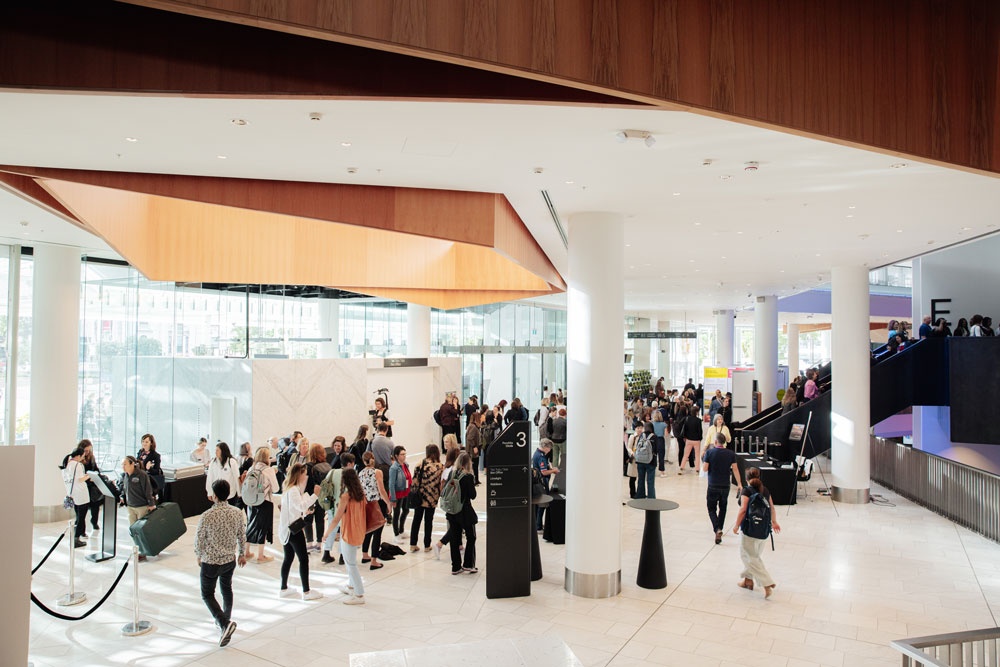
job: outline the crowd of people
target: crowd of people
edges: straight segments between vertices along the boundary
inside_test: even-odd
[[[884,352],[878,353],[876,360],[904,349],[914,341],[929,338],[964,337],[995,337],[997,333],[993,326],[992,317],[976,314],[969,318],[960,318],[953,330],[950,323],[943,317],[934,318],[929,315],[923,317],[922,322],[918,329],[916,339],[911,338],[907,323],[892,319],[888,324],[886,344],[887,348]]]
[[[534,421],[541,443],[530,459],[534,476],[546,490],[565,463],[567,448],[567,410],[564,392],[545,392],[533,418],[518,397],[490,407],[471,395],[463,405],[450,393],[432,417],[441,427],[441,442],[426,445],[420,462],[411,467],[405,447],[392,442],[392,421],[384,396],[376,400],[370,423],[361,424],[351,444],[339,435],[327,446],[311,441],[299,430],[284,438],[273,437],[255,451],[249,442],[241,444],[235,456],[225,441],[211,445],[201,437],[188,458],[205,469],[205,495],[211,506],[200,516],[195,537],[195,553],[200,572],[202,597],[220,631],[220,646],[228,644],[237,626],[232,620],[232,579],[235,569],[248,563],[265,564],[275,560],[265,549],[277,539],[282,545],[278,595],[316,601],[324,595],[310,586],[310,555],[319,553],[321,566],[343,565],[349,582],[341,588],[345,605],[365,604],[365,588],[359,567],[380,570],[408,539],[410,552],[432,552],[437,560],[448,546],[452,575],[477,574],[476,547],[478,515],[473,506],[486,450],[505,426],[515,421]],[[686,465],[713,479],[718,454],[701,452],[717,441],[724,448],[731,440],[731,396],[717,392],[711,403],[711,423],[704,434],[697,388],[691,383],[682,391],[666,391],[625,405],[625,459],[632,498],[655,498],[655,470],[664,476],[668,458],[667,437],[677,438],[677,471],[681,475]],[[144,434],[135,456],[125,456],[117,489],[131,526],[156,510],[166,483],[154,435]],[[91,442],[83,439],[62,463],[68,506],[76,510],[75,546],[87,546],[87,522],[96,533],[103,498],[90,476],[99,474]],[[437,509],[444,511],[447,531],[435,542],[432,528]],[[725,516],[725,502],[718,499],[712,527],[719,536]],[[290,587],[289,579],[296,564],[300,591]],[[391,527],[395,543],[381,541],[384,528]],[[748,565],[749,576],[760,576],[762,564]],[[537,510],[535,529],[542,531],[544,510]],[[652,455],[637,462],[636,450],[649,449]],[[222,605],[216,600],[216,588],[221,589]]]

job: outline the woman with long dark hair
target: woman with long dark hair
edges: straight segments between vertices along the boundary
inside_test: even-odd
[[[334,439],[331,444],[330,450],[327,454],[327,462],[333,470],[342,468],[342,463],[340,459],[341,454],[346,453],[346,439],[342,435],[337,435]]]
[[[387,515],[388,501],[389,496],[385,488],[382,471],[375,467],[375,457],[371,452],[366,452],[363,456],[364,467],[358,474],[368,502],[378,502],[381,511],[383,516]],[[362,547],[362,563],[370,563],[370,570],[376,570],[382,568],[383,564],[378,561],[379,552],[381,545],[382,527],[381,527],[365,535]],[[369,557],[369,549],[374,542],[374,548]]]
[[[93,443],[88,439],[83,439],[78,443],[77,447],[83,449],[84,453],[81,461],[85,470],[88,474],[88,479],[86,483],[90,500],[88,507],[91,519],[91,526],[94,532],[99,530],[98,519],[103,502],[104,497],[91,478],[91,474],[96,475],[100,472],[93,451]]]
[[[66,495],[73,500],[76,517],[74,544],[75,548],[86,547],[85,535],[86,515],[89,508],[90,497],[87,488],[89,477],[82,462],[84,451],[79,445],[73,450],[65,461],[65,466],[62,471],[62,476],[66,489]]]
[[[440,494],[441,487],[440,483],[443,466],[440,460],[440,450],[436,444],[428,444],[425,450],[425,457],[413,475],[413,483],[410,493],[415,499],[411,505],[415,510],[410,532],[410,552],[419,551],[417,544],[421,520],[424,524],[424,551],[431,551],[431,538],[434,516]]]
[[[367,424],[362,424],[359,428],[356,436],[349,450],[355,457],[356,466],[361,467],[364,453],[368,450],[368,446],[370,442],[368,435],[371,427]]]
[[[165,479],[161,467],[161,459],[160,454],[155,450],[157,449],[155,438],[152,434],[146,433],[141,438],[141,446],[135,457],[140,468],[148,475],[153,486],[153,490],[158,498],[162,498],[163,490],[165,486]]]
[[[359,572],[357,559],[359,550],[366,536],[366,495],[357,472],[352,468],[347,468],[342,471],[341,485],[344,492],[340,497],[336,511],[324,536],[324,542],[335,530],[339,524],[341,528],[341,544],[340,549],[349,578],[349,584],[340,589],[348,596],[343,604],[356,605],[365,604],[363,580]]]
[[[308,457],[306,464],[309,478],[307,489],[318,495],[318,487],[332,468],[327,461],[326,449],[319,443],[312,443],[309,448]],[[308,522],[305,529],[308,551],[320,551],[320,541],[313,541],[314,537],[318,538],[324,533],[325,511],[316,511]]]
[[[293,560],[298,559],[303,601],[322,598],[322,594],[309,588],[309,563],[305,540],[304,529],[293,533],[291,525],[301,518],[309,521],[309,514],[313,512],[316,498],[305,490],[308,479],[307,467],[301,463],[291,465],[284,483],[279,521],[279,538],[282,542],[284,555],[281,567],[281,577],[279,597],[292,597],[296,595],[288,586],[288,579]]]
[[[744,532],[741,536],[740,555],[744,568],[741,574],[742,580],[737,585],[742,588],[753,591],[755,581],[764,588],[765,598],[770,597],[776,584],[764,565],[761,555],[767,542],[767,537],[761,538],[750,537]],[[770,506],[770,519],[771,527],[775,533],[780,533],[781,528],[778,522],[774,505],[769,492],[760,479],[760,470],[754,467],[746,469],[747,486],[743,488],[741,496],[741,506],[733,530],[734,535],[739,532],[747,515],[750,500],[756,494],[762,496]]]
[[[228,444],[220,441],[215,448],[215,455],[209,465],[206,476],[206,487],[208,499],[212,502],[216,502],[212,486],[216,480],[222,479],[228,482],[230,490],[230,498],[218,500],[227,500],[231,505],[238,506],[240,487],[239,479],[240,475],[238,461],[232,455]]]

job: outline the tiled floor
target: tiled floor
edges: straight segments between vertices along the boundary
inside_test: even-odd
[[[368,604],[361,607],[344,606],[335,587],[346,580],[342,566],[321,567],[313,557],[313,587],[329,595],[318,602],[276,599],[279,562],[245,567],[235,578],[237,632],[229,648],[217,648],[217,633],[199,596],[197,571],[191,550],[196,519],[189,520],[189,531],[166,555],[142,567],[142,617],[154,622],[155,632],[136,638],[121,637],[121,626],[131,619],[131,588],[128,577],[101,610],[82,622],[61,622],[32,607],[31,659],[36,666],[139,665],[143,667],[241,665],[348,666],[350,654],[447,645],[505,639],[556,638],[564,640],[583,664],[634,667],[651,665],[804,667],[814,665],[853,667],[899,664],[887,642],[896,638],[995,626],[1000,609],[1000,547],[876,486],[872,489],[896,505],[838,506],[839,517],[829,499],[814,494],[823,481],[814,474],[808,498],[791,508],[778,508],[783,531],[764,558],[779,585],[771,599],[735,587],[740,568],[737,539],[729,533],[721,546],[715,546],[704,506],[703,479],[672,475],[657,479],[657,495],[679,501],[681,509],[663,514],[669,588],[655,592],[634,585],[643,514],[623,506],[622,595],[608,600],[589,600],[571,596],[562,589],[564,547],[542,543],[545,575],[527,599],[486,600],[484,555],[477,575],[450,576],[448,563],[423,553],[402,556],[375,573],[365,570]],[[89,595],[90,603],[68,610],[77,615],[98,599],[120,569],[122,560],[97,564],[80,559],[77,570],[78,587]],[[66,552],[62,547],[33,579],[33,591],[49,606],[65,591]],[[45,553],[61,525],[36,526],[35,563]],[[481,555],[489,528],[480,523]],[[508,664],[501,660],[476,667]]]

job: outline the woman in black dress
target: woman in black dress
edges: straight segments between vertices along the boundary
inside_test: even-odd
[[[141,441],[141,447],[136,456],[137,461],[143,471],[147,473],[153,486],[153,490],[158,500],[162,500],[162,495],[165,484],[165,479],[161,467],[161,459],[160,455],[156,450],[156,444],[155,437],[151,434],[147,433],[142,436]]]

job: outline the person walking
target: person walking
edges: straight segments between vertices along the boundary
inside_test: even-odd
[[[740,546],[740,555],[743,565],[742,580],[736,584],[742,588],[753,591],[755,581],[764,588],[765,599],[771,596],[776,584],[764,565],[761,555],[771,531],[780,533],[781,528],[777,520],[776,511],[769,492],[760,479],[760,470],[752,467],[746,470],[747,486],[742,489],[741,507],[732,531],[735,534],[742,530]],[[760,537],[750,536],[747,532],[758,533]],[[761,503],[766,503],[766,509],[762,511]]]
[[[394,447],[392,456],[393,462],[390,468],[388,489],[389,493],[390,506],[392,513],[392,525],[395,542],[402,545],[405,536],[405,523],[410,509],[408,497],[411,492],[412,482],[412,473],[406,462],[406,451],[404,447],[398,445]]]
[[[688,461],[690,455],[693,453],[695,461],[700,461],[701,457],[701,442],[703,437],[702,426],[702,421],[698,414],[697,406],[693,404],[688,407],[687,414],[683,423],[683,434],[685,442],[684,451],[678,462],[678,475],[683,474],[684,463]],[[701,464],[697,464],[694,467],[697,471]]]
[[[727,448],[726,434],[720,432],[716,436],[712,447],[706,451],[703,457],[704,468],[707,472],[708,482],[706,501],[709,516],[715,536],[715,544],[721,544],[728,504],[728,497],[730,485],[730,471],[734,476],[737,483],[737,488],[742,488],[735,452]],[[716,416],[720,421],[722,416]]]
[[[411,506],[415,510],[410,530],[410,551],[414,552],[420,550],[417,545],[421,521],[424,525],[424,552],[431,552],[431,541],[433,525],[433,520],[440,494],[441,487],[440,482],[444,466],[440,461],[440,451],[436,444],[428,444],[425,449],[425,457],[421,463],[416,469],[413,476],[413,484],[410,491],[412,498]]]
[[[295,463],[289,469],[284,485],[279,520],[279,538],[283,545],[284,556],[281,568],[281,577],[279,597],[285,598],[296,596],[295,592],[288,588],[288,578],[293,561],[297,558],[299,562],[299,572],[302,588],[302,600],[313,600],[321,598],[322,594],[309,588],[309,563],[304,532],[304,522],[296,531],[292,531],[292,524],[302,518],[305,523],[310,520],[309,514],[314,511],[315,496],[305,491],[308,478],[306,466],[302,463]]]
[[[200,571],[201,595],[221,632],[219,647],[228,645],[237,626],[231,619],[233,608],[232,576],[238,563],[241,568],[247,563],[244,554],[246,543],[246,517],[243,511],[227,502],[231,492],[228,481],[220,478],[213,483],[211,494],[215,499],[214,505],[201,515],[196,529],[194,550]],[[223,603],[221,608],[215,596],[217,583],[221,591]]]
[[[126,456],[122,465],[125,476],[123,481],[124,493],[121,501],[127,508],[129,523],[131,525],[155,509],[155,496],[150,477],[143,469],[135,457]],[[145,561],[147,557],[143,554],[139,554],[139,562]]]
[[[475,526],[478,521],[477,514],[472,506],[472,502],[476,497],[472,458],[466,453],[462,453],[457,459],[452,477],[459,485],[461,505],[459,512],[446,514],[449,526],[449,541],[453,576],[464,572],[474,574],[478,572],[476,565],[476,531]],[[462,558],[462,537],[464,532],[466,540],[463,562]]]
[[[336,511],[330,522],[323,541],[330,539],[339,526],[341,535],[341,552],[348,575],[349,583],[341,589],[348,596],[343,602],[348,605],[360,605],[365,604],[363,580],[358,569],[358,551],[364,541],[366,533],[366,495],[352,461],[352,466],[335,471],[340,473],[340,481],[343,492],[337,502]]]

